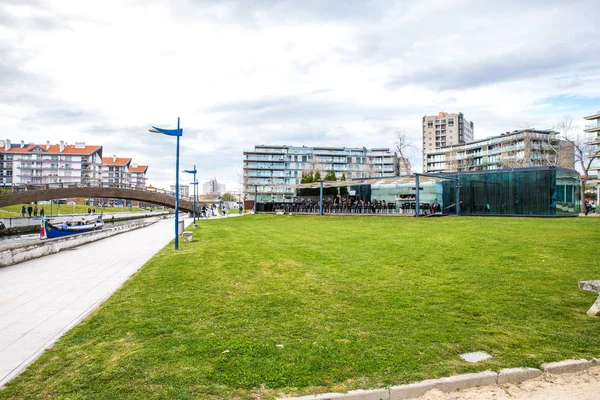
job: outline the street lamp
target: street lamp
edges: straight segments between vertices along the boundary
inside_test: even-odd
[[[193,174],[194,178],[192,184],[194,185],[193,188],[194,207],[193,214],[193,223],[196,224],[196,194],[198,182],[196,178],[197,171],[196,169],[196,165],[194,165],[194,169],[192,170],[184,170],[184,172],[188,173]]]
[[[170,136],[177,136],[176,147],[176,174],[175,207],[175,237],[174,246],[175,250],[178,250],[178,230],[179,196],[179,146],[180,138],[182,135],[183,130],[180,126],[180,119],[178,116],[177,129],[171,130],[160,128],[154,126],[148,131],[154,133],[158,133]]]

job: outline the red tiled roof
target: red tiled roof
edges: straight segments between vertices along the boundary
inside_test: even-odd
[[[146,171],[148,167],[149,166],[139,165],[135,167],[131,166],[129,168],[129,172],[132,173],[141,173],[146,172]]]
[[[97,146],[93,145],[76,148],[75,145],[65,145],[62,153],[60,150],[60,145],[50,145],[48,149],[46,144],[30,144],[23,147],[13,147],[8,150],[8,152],[13,153],[25,153],[32,152],[33,148],[39,147],[43,153],[70,154],[91,154],[98,150],[102,148],[102,146]]]
[[[102,159],[102,163],[106,165],[117,165],[124,166],[128,165],[131,161],[133,159],[129,158],[118,158],[117,156],[116,160],[111,157],[103,157]]]

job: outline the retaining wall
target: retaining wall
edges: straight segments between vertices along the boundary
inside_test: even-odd
[[[40,242],[17,245],[0,251],[0,268],[5,267],[33,259],[60,252],[60,251],[78,246],[129,231],[148,226],[158,221],[161,217],[156,217],[149,220],[141,221],[130,224],[106,228],[106,226],[101,230],[79,234],[62,238],[40,240]]]

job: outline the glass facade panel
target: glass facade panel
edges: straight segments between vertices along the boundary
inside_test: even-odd
[[[507,170],[452,174],[445,176],[458,177],[460,184],[461,215],[501,215],[524,216],[576,216],[579,209],[579,203],[577,199],[578,175],[576,171],[549,167],[512,170]],[[454,183],[450,181],[443,181],[444,190],[443,201],[447,204],[454,204]],[[455,213],[454,209],[449,207],[448,212]]]

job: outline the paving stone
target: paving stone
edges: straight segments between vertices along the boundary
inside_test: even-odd
[[[488,359],[492,357],[491,355],[485,352],[472,352],[470,353],[465,353],[460,355],[461,358],[466,361],[471,363],[475,363]]]

